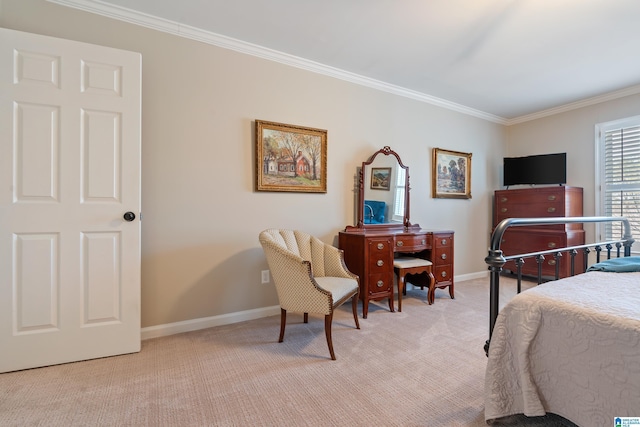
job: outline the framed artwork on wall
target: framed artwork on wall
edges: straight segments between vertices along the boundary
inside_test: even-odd
[[[327,131],[319,129],[265,121],[255,120],[256,137],[256,191],[327,193]]]
[[[391,167],[373,167],[371,171],[371,179],[370,188],[380,190],[390,190]]]
[[[471,160],[472,154],[462,152],[433,148],[432,191],[432,198],[452,198],[471,199]]]

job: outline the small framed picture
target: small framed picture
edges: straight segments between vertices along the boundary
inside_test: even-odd
[[[391,167],[373,167],[371,173],[371,179],[370,188],[378,190],[390,190]]]
[[[435,148],[433,149],[432,194],[432,198],[452,198],[471,199],[471,153],[466,153]]]
[[[327,131],[323,130],[299,126],[256,120],[256,191],[304,192],[327,193]]]

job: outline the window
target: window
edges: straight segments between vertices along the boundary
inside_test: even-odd
[[[398,167],[397,169],[396,180],[393,213],[393,220],[402,222],[404,218],[405,208],[405,193],[406,171],[404,168]]]
[[[596,204],[598,211],[598,215],[609,216],[625,216],[630,222],[632,235],[640,237],[640,115],[630,118],[596,125],[596,131],[597,151],[596,156],[597,180],[596,184],[597,194]],[[597,231],[601,239],[611,240],[621,238],[624,231],[621,223],[613,223],[599,226]],[[633,248],[638,248],[636,243]]]

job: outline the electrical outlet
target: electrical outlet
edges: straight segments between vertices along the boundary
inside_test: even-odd
[[[262,284],[265,284],[270,282],[270,277],[269,270],[263,270],[261,273],[261,280]]]

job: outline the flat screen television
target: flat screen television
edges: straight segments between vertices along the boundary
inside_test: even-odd
[[[519,185],[532,185],[555,184],[561,185],[566,183],[566,153],[553,153],[555,154],[534,155],[522,157],[504,157],[503,182],[504,186]]]

